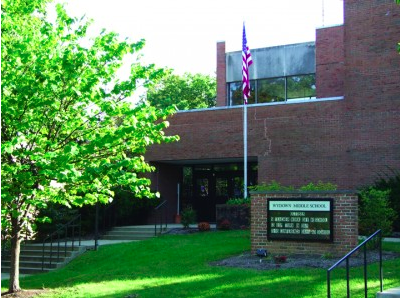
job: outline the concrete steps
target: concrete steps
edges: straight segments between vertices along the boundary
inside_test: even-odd
[[[385,290],[382,292],[377,293],[376,297],[379,298],[400,298],[400,287],[396,287],[398,288],[394,288],[386,290]]]
[[[147,239],[151,238],[155,236],[154,226],[151,226],[148,225],[144,226],[129,226],[115,227],[101,238],[104,240],[127,240],[138,241]],[[157,232],[159,232],[159,227],[157,227]],[[164,227],[162,233],[166,231]]]
[[[52,249],[50,245],[46,245],[43,253],[43,244],[25,244],[21,246],[19,267],[20,274],[32,274],[46,272],[59,268],[63,266],[82,253],[86,250],[86,246],[78,246],[75,244],[73,248],[67,242],[67,247],[65,247],[65,241],[58,250],[58,245],[53,245]],[[6,255],[2,255],[1,264],[1,271],[5,273],[10,273],[10,254]]]

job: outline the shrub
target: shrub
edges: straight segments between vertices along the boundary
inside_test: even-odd
[[[190,206],[189,206],[182,211],[181,216],[181,222],[184,227],[184,228],[188,228],[190,224],[192,224],[196,222],[196,213],[194,209]]]
[[[223,230],[230,230],[231,226],[231,224],[229,220],[225,219],[221,221],[218,227],[218,229]]]
[[[199,231],[203,231],[202,232],[206,231],[210,231],[210,224],[207,222],[200,222],[198,225],[198,227]]]
[[[397,214],[400,214],[400,171],[391,169],[388,170],[391,172],[381,174],[381,178],[375,183],[374,187],[379,190],[390,190],[389,199],[389,203],[390,207],[394,209]],[[394,231],[400,232],[400,216],[394,221],[393,228]]]
[[[384,236],[391,235],[393,222],[397,216],[395,212],[389,205],[389,196],[390,190],[382,191],[371,187],[361,191],[359,195],[359,233],[362,235],[369,235],[375,232],[376,230],[381,229]]]
[[[331,183],[327,183],[320,181],[319,180],[317,184],[312,183],[296,188],[293,186],[285,186],[281,185],[278,181],[273,180],[269,183],[262,183],[262,184],[251,187],[251,190],[256,191],[288,191],[288,192],[297,190],[302,191],[326,191],[335,190],[337,189],[337,185]]]
[[[250,198],[233,198],[229,199],[226,203],[228,205],[249,205],[250,203]]]
[[[337,190],[337,185],[330,183],[325,183],[319,180],[317,184],[311,183],[308,184],[299,188],[300,191],[326,191]]]

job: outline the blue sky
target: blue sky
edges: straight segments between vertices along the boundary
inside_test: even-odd
[[[340,24],[343,22],[343,0],[296,0],[276,1],[266,0],[262,1],[250,0],[245,1],[233,0],[204,0],[200,1],[178,0],[143,0],[139,1],[131,0],[68,0],[65,5],[70,15],[80,17],[84,15],[94,20],[90,34],[98,34],[102,28],[119,33],[123,38],[127,37],[132,41],[136,41],[142,38],[146,39],[146,45],[143,51],[143,63],[154,63],[158,66],[173,68],[177,73],[181,74],[185,72],[211,74],[215,73],[216,63],[216,41],[226,41],[226,51],[236,51],[241,50],[242,25],[245,20],[248,43],[250,49],[315,40],[315,28]]]

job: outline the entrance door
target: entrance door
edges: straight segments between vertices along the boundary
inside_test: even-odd
[[[185,181],[192,181],[193,193],[187,201],[193,206],[197,214],[197,221],[199,222],[203,221],[212,222],[216,222],[216,204],[225,204],[228,199],[233,198],[243,198],[243,172],[242,165],[238,164],[224,164],[222,165],[203,165],[193,166],[192,175],[194,175]],[[249,185],[255,185],[257,180],[257,174],[256,165],[250,165],[249,168],[248,177]]]
[[[195,177],[194,202],[194,207],[197,213],[197,221],[199,222],[203,221],[210,222],[215,222],[215,181],[212,174],[208,172],[197,172]]]

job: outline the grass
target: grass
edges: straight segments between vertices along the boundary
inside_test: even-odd
[[[21,287],[25,289],[45,288],[50,290],[40,297],[94,297],[98,298],[119,297],[171,297],[194,297],[198,298],[221,297],[326,297],[326,269],[296,269],[261,271],[246,269],[218,267],[208,266],[209,262],[239,254],[250,249],[250,236],[248,231],[227,231],[225,232],[209,232],[186,235],[168,235],[140,242],[101,246],[99,250],[87,252],[63,268],[53,272],[25,277],[21,279]],[[400,258],[384,263],[384,287],[388,288],[400,285]],[[340,269],[334,271],[332,285],[333,297],[342,297],[346,294],[345,270]],[[351,269],[352,298],[363,295],[363,271],[360,267]],[[373,298],[379,288],[377,263],[367,267],[371,279],[369,292]],[[400,251],[400,244],[385,243],[385,249]],[[7,291],[7,281],[2,281],[2,291]]]

